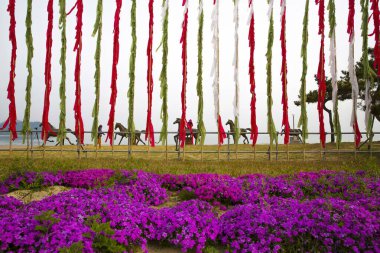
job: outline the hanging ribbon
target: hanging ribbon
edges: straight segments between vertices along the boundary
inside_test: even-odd
[[[113,145],[114,124],[115,110],[117,94],[117,77],[118,79],[117,67],[119,59],[119,35],[120,31],[119,29],[120,15],[122,4],[122,0],[116,0],[116,7],[114,19],[114,27],[113,50],[113,56],[112,71],[111,84],[110,88],[111,88],[110,106],[111,106],[109,115],[108,126],[108,131],[106,140],[110,139],[110,145]]]
[[[42,121],[42,131],[41,135],[42,141],[43,139],[46,144],[46,140],[48,136],[48,132],[51,131],[49,123],[50,96],[52,85],[51,73],[52,41],[53,19],[53,0],[49,0],[47,5],[48,19],[48,23],[46,35],[46,47],[45,70],[45,86],[44,105]]]
[[[272,52],[274,37],[274,32],[273,9],[273,0],[269,0],[271,1],[268,1],[269,6],[268,17],[270,22],[269,26],[268,35],[267,54],[266,52],[267,63],[266,67],[267,77],[267,104],[268,116],[267,114],[268,120],[268,131],[270,139],[270,146],[272,146],[274,141],[275,141],[277,145],[278,140],[277,133],[275,127],[273,119],[272,110],[273,101],[272,98]]]
[[[251,133],[250,138],[252,141],[252,146],[256,145],[258,136],[258,129],[256,119],[256,107],[255,78],[254,61],[255,39],[255,26],[254,15],[253,4],[252,0],[250,0],[249,3],[250,10],[248,22],[249,26],[249,33],[248,37],[250,50],[249,73],[250,82],[251,102],[250,104],[251,108]]]
[[[214,48],[214,56],[212,70],[210,75],[214,77],[213,84],[214,102],[215,112],[215,118],[217,122],[218,128],[218,144],[220,145],[224,143],[224,139],[227,137],[222,124],[221,120],[219,104],[219,0],[214,0],[214,6],[212,14],[212,23],[211,27],[212,31],[212,41]]]
[[[234,135],[235,143],[239,143],[238,142],[240,136],[239,117],[239,63],[238,65],[239,57],[239,34],[238,36],[239,30],[238,32],[239,26],[239,0],[234,0],[234,13],[233,18],[235,26],[234,38],[235,44],[235,51],[233,63],[234,69],[235,94],[233,104],[235,120],[235,124]]]
[[[360,0],[362,15],[362,34],[361,34],[363,39],[362,48],[363,71],[363,78],[365,81],[365,123],[367,135],[369,137],[371,133],[371,129],[372,121],[370,109],[372,101],[370,93],[371,87],[371,78],[369,62],[368,53],[368,19],[369,21],[368,12],[368,8],[369,0]]]
[[[325,38],[324,32],[325,28],[324,19],[324,12],[325,5],[324,0],[316,0],[315,2],[318,6],[319,23],[319,27],[318,34],[321,35],[320,49],[319,58],[319,62],[317,75],[317,79],[319,84],[318,95],[318,104],[317,109],[318,107],[319,121],[320,141],[323,148],[325,148],[326,138],[324,123],[323,108],[324,108],[326,89],[325,70],[324,63],[325,65],[324,44],[324,36]]]
[[[149,142],[152,147],[156,146],[155,145],[154,136],[154,130],[151,117],[152,115],[152,105],[153,83],[153,57],[152,53],[153,39],[153,32],[154,16],[154,12],[153,8],[154,0],[149,0],[149,16],[150,14],[149,23],[149,36],[147,48],[148,67],[147,72],[147,84],[148,102],[147,117],[146,130],[145,139],[148,140],[149,138]]]
[[[282,126],[284,130],[285,137],[284,138],[284,144],[289,144],[290,128],[288,114],[288,106],[287,83],[287,60],[286,37],[286,0],[281,0],[281,34],[280,36],[282,55],[281,78],[282,82],[282,97],[283,113]]]
[[[330,29],[329,33],[330,43],[330,56],[329,61],[330,71],[332,78],[332,89],[333,87],[332,95],[332,99],[334,116],[333,120],[334,126],[334,131],[336,138],[336,143],[338,147],[341,143],[342,138],[341,129],[338,110],[338,98],[337,100],[338,94],[337,73],[336,50],[336,36],[335,32],[336,28],[335,7],[335,0],[329,0],[328,4],[329,16],[329,25]]]
[[[184,17],[182,25],[182,35],[180,41],[181,44],[182,42],[182,77],[183,75],[182,85],[181,98],[182,112],[179,130],[179,135],[180,147],[183,148],[185,144],[186,138],[186,127],[187,123],[186,118],[186,95],[187,73],[187,37],[188,15],[188,0],[183,0],[182,6],[184,6]]]
[[[371,15],[373,19],[374,29],[373,33],[369,36],[375,36],[374,56],[374,64],[373,66],[378,76],[380,76],[380,17],[379,4],[379,0],[370,0],[371,4],[372,15]]]
[[[80,77],[81,69],[81,63],[82,41],[82,28],[83,24],[82,20],[83,10],[83,0],[77,0],[76,4],[72,8],[67,15],[70,15],[76,7],[77,11],[76,17],[77,19],[76,30],[76,34],[75,38],[76,40],[74,48],[74,53],[76,50],[76,59],[74,79],[76,84],[75,99],[74,109],[75,119],[75,134],[80,144],[83,144],[84,140],[84,129],[81,111],[81,81]]]
[[[203,84],[202,86],[203,78],[203,55],[202,57],[203,51],[203,33],[204,17],[203,4],[203,0],[199,0],[198,17],[199,22],[198,31],[198,62],[197,81],[197,85],[198,107],[198,126],[197,124],[198,132],[198,140],[195,141],[200,141],[201,145],[205,144],[204,143],[206,132],[203,119]]]
[[[162,60],[162,67],[160,75],[161,88],[160,97],[162,101],[161,113],[162,125],[159,142],[162,142],[162,145],[166,145],[167,141],[168,132],[168,113],[167,96],[168,86],[167,75],[168,53],[168,24],[169,10],[168,6],[169,0],[163,0],[162,9],[162,39],[161,43],[163,51]]]
[[[16,126],[17,117],[16,113],[15,94],[15,84],[14,80],[15,76],[16,61],[17,55],[16,53],[17,49],[16,30],[15,7],[15,0],[9,0],[9,2],[7,10],[10,16],[9,39],[12,45],[11,59],[10,68],[10,78],[7,91],[8,91],[8,98],[10,102],[9,107],[9,114],[8,118],[4,123],[0,130],[5,129],[9,124],[9,129],[12,134],[12,138],[13,142],[17,137]]]
[[[67,48],[66,33],[66,0],[59,0],[59,11],[60,15],[59,20],[59,26],[61,30],[61,53],[60,57],[61,73],[61,79],[59,92],[60,100],[60,110],[59,121],[58,140],[62,145],[66,137],[66,52]]]
[[[359,147],[362,136],[359,129],[357,119],[357,99],[359,95],[359,88],[356,74],[354,54],[355,42],[354,18],[355,14],[355,0],[349,0],[349,4],[348,25],[347,32],[349,35],[349,49],[348,70],[351,84],[352,88],[352,112],[350,125],[352,126],[355,134],[355,145],[357,149]]]
[[[103,0],[98,0],[97,7],[97,13],[92,35],[94,37],[97,33],[97,38],[95,56],[94,55],[95,63],[95,72],[94,76],[95,82],[95,100],[92,113],[93,121],[91,135],[92,140],[94,141],[94,145],[96,145],[98,133],[99,118],[98,120],[99,112],[100,89],[100,78],[101,74],[100,69],[101,47],[102,31],[102,26],[103,4]]]
[[[302,135],[303,141],[305,144],[307,137],[308,139],[308,120],[306,104],[306,86],[307,68],[308,70],[307,61],[307,57],[308,35],[308,27],[309,5],[309,0],[306,0],[304,16],[303,21],[302,48],[301,46],[302,68],[301,85],[299,98],[300,96],[301,113],[300,118],[298,123],[298,127],[302,127]]]
[[[136,54],[137,46],[136,23],[136,0],[132,0],[131,15],[131,34],[132,40],[130,58],[129,71],[129,75],[130,83],[128,91],[129,107],[128,126],[128,130],[131,134],[131,136],[130,140],[134,140],[135,138],[134,112],[134,100],[135,80],[135,76]],[[133,143],[133,141],[130,142]]]
[[[25,23],[26,27],[26,32],[25,34],[27,50],[27,61],[26,65],[28,72],[26,90],[25,101],[26,99],[26,105],[24,115],[22,132],[23,136],[23,142],[24,144],[27,134],[27,132],[31,130],[30,127],[30,118],[31,98],[32,78],[33,74],[32,69],[32,60],[34,52],[33,42],[32,29],[31,30],[32,22],[32,0],[28,0],[27,5],[27,11]]]

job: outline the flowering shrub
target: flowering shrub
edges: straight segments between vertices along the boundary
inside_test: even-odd
[[[147,244],[149,240],[168,243],[179,247],[183,251],[202,252],[212,248],[215,244],[233,252],[294,252],[298,251],[325,252],[380,252],[380,180],[361,171],[354,174],[328,171],[273,177],[261,175],[248,175],[236,178],[225,175],[206,174],[192,175],[158,175],[141,171],[115,171],[106,169],[90,170],[61,173],[39,173],[31,172],[14,175],[0,183],[0,193],[3,194],[16,189],[31,189],[55,185],[65,185],[73,189],[26,205],[12,197],[0,196],[0,251],[23,252],[68,252],[77,250],[85,252],[134,252],[141,248],[144,252],[148,251]],[[168,199],[168,190],[185,200],[172,207],[154,207],[164,204]]]

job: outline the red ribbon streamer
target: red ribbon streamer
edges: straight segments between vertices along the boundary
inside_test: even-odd
[[[320,6],[318,11],[319,19],[319,29],[318,34],[321,35],[320,49],[319,58],[319,63],[318,67],[317,78],[319,83],[318,96],[318,109],[319,119],[320,141],[323,148],[325,148],[326,140],[326,136],[324,124],[324,120],[323,111],[325,99],[326,90],[325,69],[324,42],[325,35],[324,34],[325,27],[324,20],[324,13],[325,5],[324,0],[315,0],[315,3]]]
[[[371,16],[372,16],[374,24],[374,30],[372,34],[369,36],[375,36],[374,56],[374,64],[373,66],[376,71],[377,69],[377,74],[379,77],[380,73],[380,21],[379,0],[370,0],[372,4],[371,6],[371,10],[373,11]]]
[[[111,91],[110,104],[111,106],[109,115],[108,126],[107,141],[109,138],[111,146],[113,145],[113,140],[114,140],[113,136],[114,132],[114,124],[115,110],[117,94],[117,79],[118,75],[117,71],[117,67],[119,59],[119,35],[120,31],[119,29],[120,15],[122,4],[122,0],[116,0],[116,9],[114,19],[114,30],[113,61],[112,70]]]
[[[152,105],[153,83],[153,57],[152,53],[153,41],[153,33],[154,15],[153,8],[154,0],[149,0],[149,13],[150,17],[149,22],[149,36],[147,48],[148,65],[147,74],[147,83],[148,101],[147,118],[146,129],[145,140],[149,139],[150,144],[153,148],[155,146],[154,135],[154,130],[151,118],[152,112]]]
[[[179,130],[179,135],[180,147],[183,148],[185,144],[186,138],[186,95],[187,73],[187,37],[188,17],[188,9],[184,15],[184,19],[182,25],[182,33],[180,43],[182,43],[182,72],[183,78],[182,85],[181,100],[182,108],[182,112]],[[183,0],[182,6],[184,6],[187,0]]]
[[[49,0],[47,5],[48,19],[48,23],[46,35],[46,47],[45,70],[45,86],[44,105],[42,123],[42,129],[41,136],[42,140],[46,141],[48,134],[51,130],[49,122],[50,97],[51,87],[52,89],[51,68],[52,49],[52,45],[53,39],[52,41],[53,19],[53,0]]]
[[[349,41],[350,41],[354,38],[352,38],[354,30],[354,25],[355,7],[355,0],[349,0],[349,11],[347,25],[347,32],[350,36],[349,37]]]
[[[283,15],[281,18],[281,33],[280,37],[282,54],[282,65],[281,69],[282,89],[282,95],[283,115],[282,126],[284,127],[284,131],[285,135],[284,140],[284,144],[289,144],[290,128],[288,114],[288,107],[287,86],[287,59],[286,38],[286,8],[285,6]],[[285,0],[282,0],[281,2],[281,3]]]
[[[76,85],[75,98],[74,110],[75,122],[75,134],[79,141],[82,145],[84,142],[84,129],[82,116],[81,109],[81,81],[80,77],[81,69],[81,63],[82,41],[82,29],[83,23],[82,19],[83,11],[83,0],[78,0],[74,6],[68,14],[69,16],[76,6],[77,12],[76,16],[77,18],[76,31],[74,51],[78,52],[76,55],[75,72],[74,77]]]
[[[347,32],[349,35],[349,42],[351,42],[354,38],[353,39],[354,33],[354,26],[355,6],[355,0],[349,0],[349,10],[347,26]],[[355,135],[355,144],[357,148],[359,147],[362,136],[358,126],[357,119],[356,115],[355,114],[354,125],[353,123],[353,128]]]
[[[224,139],[228,137],[227,136],[223,127],[222,120],[221,121],[221,117],[222,116],[218,115],[218,127],[219,137],[218,135],[219,141],[219,145],[223,144],[224,143]]]
[[[11,60],[10,67],[10,78],[7,90],[8,94],[7,97],[10,101],[9,106],[9,114],[8,118],[4,123],[3,127],[0,130],[5,129],[9,124],[9,129],[12,134],[12,138],[13,142],[17,137],[16,126],[17,117],[16,113],[15,92],[15,84],[14,80],[15,76],[16,60],[17,56],[16,52],[17,50],[16,29],[15,8],[15,4],[16,4],[15,0],[9,0],[9,2],[7,10],[10,16],[9,39],[12,45]]]
[[[250,22],[249,33],[248,37],[250,50],[249,73],[250,81],[250,91],[252,95],[251,98],[251,104],[250,102],[251,110],[251,134],[250,138],[252,141],[252,146],[256,145],[257,140],[258,136],[258,129],[256,121],[256,104],[255,83],[255,78],[254,61],[255,39],[254,15],[252,12],[252,16]],[[253,4],[251,0],[250,0],[249,4],[249,8]]]

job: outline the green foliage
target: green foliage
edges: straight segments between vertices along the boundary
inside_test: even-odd
[[[206,131],[203,118],[203,112],[204,108],[203,103],[203,84],[202,86],[203,80],[203,55],[202,57],[203,51],[203,34],[204,18],[204,14],[203,9],[199,16],[198,37],[197,41],[198,45],[198,60],[197,81],[197,85],[198,107],[198,124],[197,126],[199,134],[198,133],[198,138],[197,142],[200,141],[201,145],[204,145],[204,143],[206,135]]]
[[[303,66],[302,70],[301,83],[300,93],[299,98],[300,96],[301,113],[298,125],[298,127],[302,127],[302,138],[305,142],[308,137],[308,119],[306,105],[307,98],[306,95],[306,86],[307,68],[308,70],[307,61],[307,56],[308,34],[308,26],[309,4],[309,0],[306,0],[305,8],[305,12],[303,22],[302,46],[301,53],[301,54]]]
[[[43,212],[39,215],[37,215],[34,217],[40,224],[35,227],[35,230],[38,231],[42,232],[45,236],[46,235],[49,233],[52,226],[60,221],[60,219],[56,218],[53,215],[56,213],[52,210],[48,210],[48,211]]]
[[[267,107],[268,109],[267,116],[268,124],[267,122],[268,127],[268,131],[270,138],[270,147],[272,147],[273,143],[274,140],[277,145],[278,141],[278,138],[273,119],[272,110],[273,101],[272,98],[272,52],[274,36],[274,28],[273,13],[272,11],[270,19],[270,23],[268,33],[268,38],[267,51],[266,55],[267,59],[266,69],[267,73]]]
[[[194,192],[195,191],[181,190],[178,195],[178,196],[181,201],[185,201],[190,200],[198,198],[197,197]]]
[[[26,28],[25,39],[26,37],[27,55],[27,61],[26,66],[28,70],[28,72],[26,90],[25,98],[26,104],[24,115],[22,132],[23,136],[23,143],[25,143],[26,136],[28,131],[32,130],[30,128],[30,118],[31,98],[32,78],[33,74],[32,67],[32,60],[34,52],[33,44],[32,25],[32,0],[28,0],[27,3],[27,13],[25,22]]]
[[[162,120],[162,126],[159,141],[163,143],[161,144],[166,146],[168,133],[168,100],[167,96],[168,90],[167,71],[168,59],[168,30],[169,10],[169,6],[166,10],[162,26],[163,33],[162,36],[162,40],[161,44],[163,49],[162,62],[162,67],[160,76],[161,88],[160,97],[162,100],[161,114],[160,116]],[[163,0],[163,6],[169,3],[164,3],[169,0]]]
[[[213,246],[208,245],[203,249],[203,253],[219,253],[220,251],[216,248]]]
[[[130,21],[132,30],[131,31],[132,42],[130,55],[129,66],[129,76],[130,82],[128,91],[129,107],[128,126],[128,130],[131,134],[130,139],[130,141],[135,139],[135,135],[134,114],[134,103],[135,81],[136,56],[137,46],[136,23],[136,0],[132,0],[131,15],[131,19]]]
[[[66,29],[66,0],[59,0],[59,11],[60,15],[59,20],[59,24],[61,31],[61,53],[60,57],[61,73],[61,79],[59,91],[60,99],[60,109],[59,122],[58,139],[62,145],[66,137],[66,80],[66,52],[67,48]]]
[[[83,251],[83,245],[82,241],[78,241],[80,242],[73,243],[70,247],[61,248],[59,251],[59,253],[82,253]]]
[[[98,133],[99,118],[98,120],[99,112],[100,87],[100,64],[101,50],[102,28],[103,1],[104,0],[98,0],[97,7],[97,14],[92,36],[98,35],[97,37],[95,57],[94,56],[95,62],[95,72],[94,76],[95,82],[95,100],[92,113],[93,120],[91,137],[95,145],[96,145]]]
[[[128,247],[119,243],[115,240],[110,238],[115,232],[110,226],[110,222],[104,223],[100,222],[100,216],[98,213],[97,215],[86,217],[85,224],[90,227],[94,234],[94,240],[93,238],[92,248],[97,252],[114,253],[125,252],[134,246]],[[83,236],[91,236],[86,234]]]

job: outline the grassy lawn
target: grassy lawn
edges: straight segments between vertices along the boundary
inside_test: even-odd
[[[87,152],[82,152],[79,160],[75,146],[64,146],[61,153],[57,147],[47,147],[45,151],[45,157],[43,157],[43,148],[33,152],[33,158],[27,158],[27,153],[16,149],[11,153],[4,151],[0,152],[0,178],[4,178],[15,172],[28,170],[39,171],[62,171],[92,168],[135,169],[140,169],[160,174],[165,173],[179,174],[196,173],[213,173],[228,174],[235,176],[246,174],[259,173],[271,175],[291,174],[303,171],[313,171],[326,169],[331,170],[345,170],[349,171],[362,170],[370,171],[376,174],[380,174],[380,153],[373,152],[372,158],[369,154],[359,153],[345,153],[353,150],[353,143],[342,143],[339,153],[334,144],[327,144],[326,151],[333,151],[337,153],[327,153],[322,156],[319,144],[308,144],[304,146],[299,144],[289,145],[289,160],[286,146],[282,145],[278,146],[277,160],[275,149],[273,149],[272,160],[268,161],[268,145],[257,145],[256,151],[249,145],[230,145],[229,154],[227,145],[221,147],[218,161],[218,153],[210,153],[218,150],[218,146],[204,146],[202,155],[200,146],[186,146],[185,151],[185,160],[182,152],[179,159],[174,146],[168,146],[168,156],[166,161],[166,153],[156,153],[166,151],[166,146],[158,146],[152,149],[145,146],[133,146],[131,158],[128,157],[127,146],[115,146],[113,150],[106,146],[100,150],[108,152],[95,153],[95,149],[91,144],[84,147]],[[380,151],[380,143],[375,143],[373,150]],[[303,151],[315,153],[305,153],[305,159],[303,153],[295,153],[291,151]],[[243,151],[244,153],[236,153],[236,147],[239,152]]]

